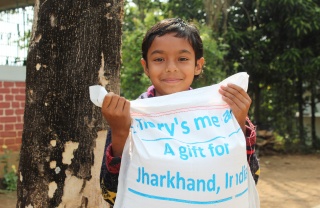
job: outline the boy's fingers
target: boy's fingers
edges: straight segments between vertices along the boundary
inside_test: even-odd
[[[124,112],[129,113],[130,111],[130,101],[126,100],[125,99]]]
[[[120,96],[115,94],[113,94],[110,98],[110,102],[107,107],[108,110],[115,110],[118,104]]]
[[[251,99],[250,97],[244,89],[239,86],[238,86],[234,84],[230,84],[231,88],[237,91],[235,92],[238,93],[239,96],[237,97],[241,96],[241,98],[245,98],[245,100],[246,102],[251,104]]]
[[[245,103],[246,105],[251,104],[251,99],[247,93],[240,87],[236,85],[232,84],[228,84],[227,86],[221,86],[221,91],[219,92],[223,93],[221,94],[233,101],[234,103],[241,104]]]
[[[102,106],[103,110],[104,108],[108,108],[112,100],[112,98],[114,94],[113,92],[109,92],[104,98]]]
[[[118,97],[118,100],[116,105],[116,109],[119,111],[123,111],[125,108],[126,103],[126,99],[123,97]]]
[[[241,100],[241,95],[239,95],[239,92],[235,90],[230,87],[221,86],[220,92],[223,96],[226,102],[230,104],[235,103],[239,102],[237,101],[240,100]]]
[[[232,94],[232,97],[230,96],[231,98],[234,97],[238,98],[238,99],[243,96],[245,96],[246,93],[244,93],[244,90],[240,87],[236,85],[232,84],[228,84],[226,88],[225,87],[226,92],[230,94],[231,96]]]

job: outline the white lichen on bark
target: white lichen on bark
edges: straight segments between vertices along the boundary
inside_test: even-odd
[[[56,27],[57,26],[57,22],[56,17],[52,14],[50,17],[50,23],[52,27]]]
[[[49,198],[52,198],[57,188],[57,183],[53,181],[54,182],[50,182],[48,186],[48,190],[49,188],[48,193]]]
[[[69,165],[71,164],[71,160],[74,158],[74,154],[73,154],[76,149],[78,148],[79,144],[80,143],[76,142],[69,141],[65,143],[64,148],[65,151],[62,154],[63,159],[62,162],[63,164],[67,164]]]
[[[34,45],[34,44],[39,42],[41,38],[41,35],[38,35],[36,38],[35,36],[37,29],[38,17],[40,2],[40,0],[35,0],[34,11],[33,23],[32,25],[30,46],[28,50],[29,53],[31,49],[32,51],[32,49]]]
[[[41,64],[39,63],[37,63],[36,68],[37,71],[40,70],[41,66]]]
[[[21,182],[23,181],[23,177],[21,172],[19,172],[19,178]]]
[[[101,65],[98,73],[99,79],[99,83],[103,86],[105,87],[109,82],[108,81],[104,75],[105,71],[104,70],[104,55],[102,51],[101,56]]]
[[[56,168],[56,163],[57,165],[56,161],[51,161],[50,164],[50,168],[52,169]]]
[[[56,147],[56,140],[51,140],[50,143],[52,147]]]

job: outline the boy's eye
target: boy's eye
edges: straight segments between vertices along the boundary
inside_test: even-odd
[[[153,60],[156,62],[161,62],[165,60],[162,58],[157,58]]]
[[[178,61],[188,61],[188,58],[182,57],[178,59],[180,60]]]

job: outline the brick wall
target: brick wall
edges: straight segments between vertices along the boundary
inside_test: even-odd
[[[20,151],[22,133],[23,129],[23,120],[25,101],[25,82],[11,81],[0,81],[0,145],[2,150],[2,145],[6,145],[10,150],[16,151]]]
[[[17,152],[20,150],[22,138],[23,124],[24,111],[25,103],[25,87],[26,69],[25,67],[5,66],[0,66],[0,156],[3,151],[2,145],[6,145],[8,149]]]

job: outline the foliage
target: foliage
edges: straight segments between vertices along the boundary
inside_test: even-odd
[[[250,82],[251,96],[254,102],[252,108],[254,117],[253,119],[258,125],[263,124],[267,124],[272,125],[273,129],[286,139],[287,143],[293,143],[294,138],[298,138],[302,146],[305,145],[306,132],[303,127],[302,115],[305,108],[305,101],[303,97],[307,90],[308,83],[315,79],[319,80],[319,67],[312,64],[319,56],[319,32],[320,25],[319,20],[320,16],[319,1],[314,1],[310,0],[306,1],[278,0],[263,1],[251,0],[245,0],[241,1],[235,1],[229,12],[228,23],[228,31],[225,35],[227,42],[230,46],[230,50],[226,58],[227,65],[226,70],[230,74],[240,71],[247,71],[250,75]],[[298,111],[300,116],[296,117]]]
[[[200,77],[193,83],[193,87],[198,88],[196,87],[201,87],[210,85],[218,83],[223,80],[226,76],[226,74],[223,70],[224,61],[224,57],[228,50],[228,45],[224,43],[223,37],[218,39],[219,40],[214,39],[214,34],[212,30],[208,26],[198,23],[194,19],[194,24],[196,24],[199,29],[200,33],[203,43],[204,51],[205,65],[202,73]]]
[[[145,28],[143,28],[141,23],[137,18],[135,23],[138,29],[136,30],[137,32],[128,31],[124,31],[123,37],[122,54],[122,60],[123,62],[121,70],[121,95],[129,99],[134,99],[138,97],[141,93],[145,91],[146,87],[151,84],[150,83],[147,77],[146,77],[140,64],[141,55],[141,51],[140,47],[142,42],[143,35],[143,31],[145,31]]]
[[[18,180],[16,168],[13,164],[11,167],[11,169],[9,168],[10,164],[9,165],[9,160],[11,153],[11,151],[7,149],[7,145],[3,145],[2,148],[4,150],[4,154],[2,155],[0,155],[0,162],[4,164],[3,173],[4,173],[3,178],[3,182],[6,188],[6,190],[11,191],[13,191],[17,189],[17,178]]]
[[[168,0],[168,2],[164,10],[164,14],[166,18],[171,17],[179,17],[187,21],[191,21],[196,20],[201,23],[205,23],[205,14],[204,5],[202,0]]]

